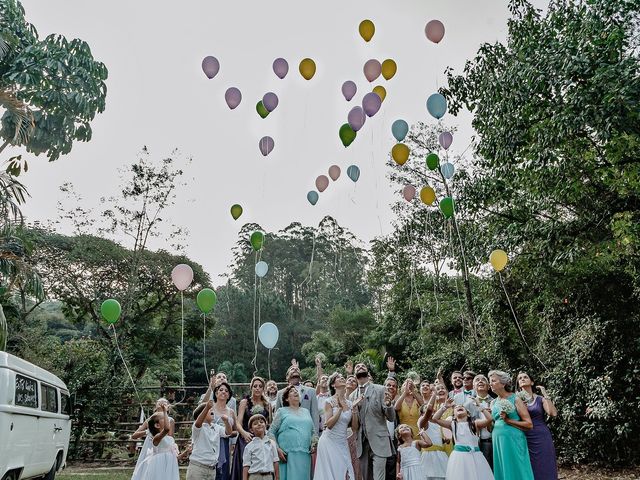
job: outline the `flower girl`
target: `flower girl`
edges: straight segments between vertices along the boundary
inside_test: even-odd
[[[152,451],[153,443],[152,445],[153,436],[148,429],[148,423],[146,419],[131,436],[131,440],[137,440],[144,437],[144,441],[139,453],[138,457],[131,480],[140,480],[141,465],[143,464],[147,454]],[[161,412],[161,406],[166,405],[169,409],[170,407],[169,401],[164,398],[159,398],[156,402],[154,412]],[[174,429],[175,423],[173,418],[169,416],[170,428],[169,436],[174,437]]]
[[[174,441],[173,437],[169,436],[171,428],[171,423],[167,414],[168,405],[161,405],[161,410],[153,414],[147,421],[149,433],[153,435],[152,446],[146,457],[140,466],[138,477],[142,480],[179,480],[179,471],[177,457],[177,447]]]
[[[421,440],[413,440],[413,436],[411,428],[405,424],[400,424],[396,430],[396,436],[399,442],[398,448],[396,470],[398,480],[422,480],[426,477],[426,473],[421,463],[421,449],[431,447],[431,441],[424,431],[420,431]]]

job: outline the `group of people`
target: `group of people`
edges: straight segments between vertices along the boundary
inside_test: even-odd
[[[400,387],[393,357],[387,360],[388,373],[382,385],[375,383],[365,363],[345,364],[346,376],[339,372],[325,374],[319,356],[316,360],[317,385],[302,381],[300,367],[294,359],[286,374],[287,385],[279,391],[276,382],[253,377],[249,394],[237,402],[223,371],[211,376],[209,387],[193,414],[191,445],[180,454],[173,440],[174,423],[168,415],[169,404],[163,398],[158,401],[155,411],[134,434],[132,438],[146,438],[131,480],[179,480],[178,460],[188,458],[187,480],[311,480],[552,480],[558,479],[554,444],[544,418],[558,414],[543,386],[536,387],[527,372],[520,372],[515,380],[515,393],[511,375],[499,370],[491,370],[487,376],[470,371],[451,373],[451,390],[440,373],[432,383],[409,371]]]

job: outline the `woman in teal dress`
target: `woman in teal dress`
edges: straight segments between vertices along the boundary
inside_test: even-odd
[[[497,396],[492,405],[492,414],[494,421],[492,433],[494,472],[495,480],[534,480],[526,438],[524,431],[532,429],[533,425],[526,406],[511,390],[511,378],[507,373],[493,369],[489,374],[490,385],[492,390]]]
[[[277,410],[274,420],[269,431],[269,436],[276,441],[280,462],[279,466],[280,480],[309,480],[311,473],[311,456],[318,438],[314,438],[314,423],[308,410],[300,406],[300,398],[296,387],[292,385],[284,390],[282,397],[283,407]]]

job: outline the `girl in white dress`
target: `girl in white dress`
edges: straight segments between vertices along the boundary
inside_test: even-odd
[[[433,411],[439,390],[441,395],[446,397],[446,389],[439,384],[437,384],[429,402],[423,406],[423,414],[418,421],[418,427],[425,430],[433,445],[422,452],[421,462],[426,475],[426,480],[444,480],[446,476],[448,457],[443,443],[444,437],[443,433],[444,429],[432,421]]]
[[[486,459],[479,449],[479,441],[478,432],[483,428],[490,426],[492,422],[491,414],[488,409],[482,410],[485,419],[472,420],[468,411],[464,405],[453,405],[453,399],[449,399],[446,404],[435,413],[433,421],[446,428],[452,428],[455,446],[448,463],[446,476],[446,480],[494,480],[494,476]],[[440,420],[445,408],[454,406],[454,418],[450,420]]]
[[[396,468],[397,478],[403,480],[424,480],[426,476],[424,469],[421,464],[421,449],[431,447],[431,442],[426,434],[421,430],[419,434],[421,438],[420,440],[413,440],[413,434],[409,425],[401,424],[396,429],[396,436],[399,443],[398,448]]]
[[[355,433],[358,429],[358,417],[352,413],[362,399],[352,402],[346,399],[346,380],[340,373],[336,372],[329,377],[328,383],[331,396],[324,404],[324,429],[318,443],[314,480],[356,480],[352,464],[347,438],[347,430],[350,425]]]
[[[171,424],[167,412],[167,406],[163,405],[160,412],[156,412],[147,420],[149,432],[153,435],[152,446],[146,457],[140,466],[138,474],[141,480],[179,480],[179,472],[177,456],[178,452],[177,447],[172,436],[168,435],[171,428]]]
[[[131,480],[140,480],[140,475],[141,467],[147,455],[152,449],[153,435],[149,433],[147,420],[145,420],[136,431],[131,436],[131,440],[137,440],[144,437],[145,439],[139,453],[138,457]],[[166,398],[159,398],[155,405],[154,412],[161,412],[161,406],[165,405],[170,408],[170,404]],[[174,436],[175,422],[173,418],[169,416],[170,426],[170,431],[168,435],[172,437]]]

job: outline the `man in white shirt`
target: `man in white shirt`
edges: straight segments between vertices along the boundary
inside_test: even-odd
[[[252,416],[248,421],[249,428],[254,437],[247,445],[244,450],[243,457],[243,480],[252,480],[279,479],[279,460],[277,450],[274,443],[266,435],[266,420],[263,415],[258,414]]]
[[[194,417],[197,417],[192,427],[192,451],[189,464],[187,471],[187,480],[215,480],[216,474],[216,469],[219,453],[220,437],[223,433],[227,435],[232,435],[232,428],[229,419],[226,415],[222,415],[221,418],[225,424],[225,428],[213,422],[213,401],[211,400],[206,403],[199,405],[194,412]]]

